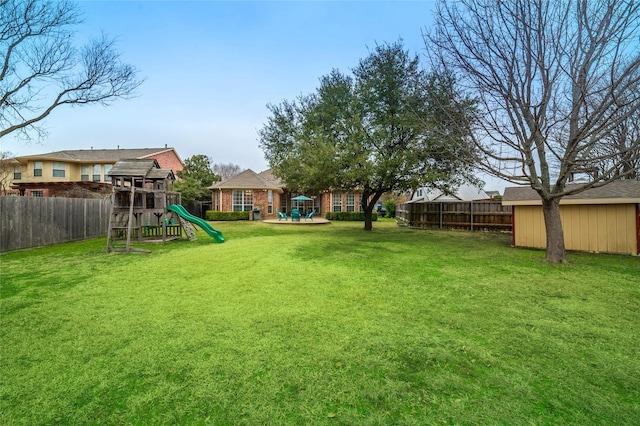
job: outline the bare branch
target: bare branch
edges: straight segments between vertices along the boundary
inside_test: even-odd
[[[132,66],[121,63],[113,41],[104,35],[92,41],[79,51],[73,46],[74,26],[80,23],[80,13],[74,4],[65,0],[58,1],[36,0],[8,0],[3,2],[0,22],[0,138],[14,133],[28,140],[34,132],[39,138],[45,133],[38,123],[47,117],[57,107],[64,105],[108,104],[115,99],[132,97],[142,81],[136,79],[136,70]]]

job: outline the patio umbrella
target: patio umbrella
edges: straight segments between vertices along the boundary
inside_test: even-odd
[[[304,195],[301,195],[294,197],[290,200],[302,203],[302,210],[303,210],[302,214],[304,215],[305,208],[305,204],[303,204],[307,201],[313,201],[313,199]]]

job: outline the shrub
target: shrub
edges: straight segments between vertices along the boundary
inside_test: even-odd
[[[327,212],[324,217],[329,220],[340,221],[364,221],[364,212]],[[372,214],[372,221],[377,221],[378,215],[375,211]]]
[[[219,211],[207,210],[205,214],[206,220],[213,221],[230,221],[249,220],[249,212],[223,212]]]
[[[383,205],[386,210],[387,214],[387,217],[394,218],[395,216],[396,208],[396,204],[395,200],[391,199],[390,199],[383,201]]]

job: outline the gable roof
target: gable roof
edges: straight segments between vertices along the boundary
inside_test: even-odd
[[[108,173],[108,176],[115,177],[142,177],[155,180],[170,178],[168,179],[176,180],[171,169],[160,169],[157,160],[153,159],[126,159],[117,161]]]
[[[591,188],[579,193],[565,196],[561,199],[560,204],[617,204],[640,203],[640,181],[625,180],[623,181],[615,181],[595,188]],[[537,192],[530,187],[506,187],[502,201],[502,205],[541,205],[542,202]],[[577,184],[569,184],[566,189],[581,186]]]
[[[177,155],[174,148],[170,147],[163,148],[118,149],[101,149],[79,150],[65,150],[33,155],[15,157],[18,161],[23,160],[50,160],[55,161],[59,160],[69,162],[110,162],[114,163],[119,160],[137,158],[146,158],[155,155],[161,154],[172,150]]]
[[[223,181],[217,182],[207,189],[262,189],[281,190],[281,187],[275,182],[271,181],[249,169],[248,169],[233,177]]]

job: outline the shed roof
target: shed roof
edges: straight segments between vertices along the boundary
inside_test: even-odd
[[[16,157],[17,161],[24,160],[58,160],[70,162],[109,162],[114,163],[119,160],[136,158],[140,159],[155,155],[169,151],[176,151],[171,147],[166,147],[162,148],[119,149],[101,149],[79,150],[64,150],[47,153]]]
[[[157,160],[153,159],[127,159],[117,161],[108,173],[108,176],[115,177],[142,177],[154,180],[167,179],[176,180],[172,170],[168,169],[160,169]]]
[[[561,199],[560,204],[629,204],[640,203],[640,181],[625,180],[623,181],[615,181],[595,188],[591,188],[579,193],[565,196]],[[502,201],[502,205],[541,205],[542,201],[536,191],[530,187],[506,187]],[[566,185],[568,189],[580,186],[579,184]]]
[[[209,189],[264,189],[281,190],[281,187],[276,183],[256,173],[250,169],[248,169],[233,177],[223,181],[214,183]]]
[[[155,180],[164,179],[169,179],[175,181],[175,176],[172,170],[170,169],[161,169],[153,168],[147,173],[146,178]]]
[[[109,176],[123,176],[146,177],[147,173],[153,168],[159,168],[158,162],[154,159],[126,159],[117,161],[108,173]]]

